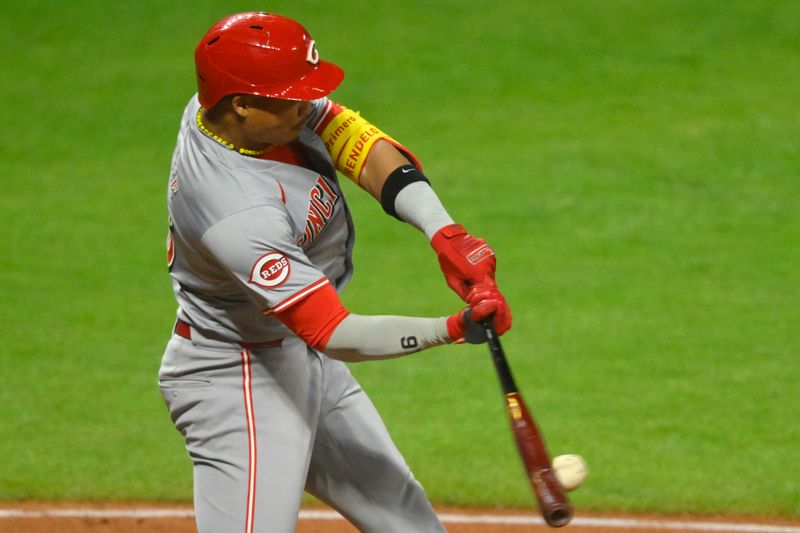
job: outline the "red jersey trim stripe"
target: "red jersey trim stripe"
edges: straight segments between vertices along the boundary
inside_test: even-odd
[[[330,100],[328,100],[317,120],[313,124],[312,128],[319,136],[330,121],[343,110],[340,105],[335,104]]]
[[[253,533],[254,529],[254,519],[256,486],[257,462],[257,449],[256,432],[254,412],[254,404],[252,396],[252,357],[249,350],[241,351],[243,383],[242,381],[248,440],[248,473],[245,530],[245,533]]]
[[[276,182],[278,185],[280,189],[281,195],[281,200],[283,204],[286,204],[286,198],[285,191],[280,181],[276,180]]]
[[[268,316],[283,311],[298,301],[331,282],[326,278],[321,278],[315,282],[286,299],[271,309],[264,311],[264,315]]]

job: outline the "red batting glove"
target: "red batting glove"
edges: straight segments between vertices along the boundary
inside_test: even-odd
[[[467,301],[474,307],[487,300],[495,301],[497,305],[492,317],[493,324],[498,335],[502,335],[510,329],[512,324],[512,316],[511,311],[504,297],[500,292],[496,284],[492,279],[487,282],[474,286],[467,295]]]
[[[486,299],[479,302],[474,306],[465,308],[458,313],[448,317],[447,322],[448,335],[454,342],[459,343],[465,341],[474,344],[479,344],[487,341],[484,329],[480,322],[488,318],[497,311],[498,306],[500,302],[493,299]]]
[[[460,224],[452,224],[439,229],[431,240],[431,245],[437,254],[439,262],[447,283],[463,300],[469,302],[468,295],[473,286],[490,281],[494,284],[496,261],[494,252],[484,240],[468,234]]]
[[[451,224],[440,229],[432,238],[431,244],[436,252],[448,285],[475,310],[484,300],[496,302],[496,309],[476,321],[484,320],[490,314],[494,314],[492,319],[497,333],[501,335],[510,329],[512,322],[511,311],[505,299],[499,290],[495,281],[496,257],[493,251],[484,240],[471,235],[459,224]]]

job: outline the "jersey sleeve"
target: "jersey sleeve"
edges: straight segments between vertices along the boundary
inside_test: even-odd
[[[202,243],[215,260],[245,291],[266,315],[281,312],[316,291],[330,283],[326,276],[313,265],[293,239],[292,227],[285,212],[278,207],[258,205],[225,217],[207,230],[202,238]]]
[[[327,118],[330,108],[333,103],[327,96],[322,98],[318,99],[311,102],[312,106],[312,110],[307,120],[307,126],[316,132],[318,126]]]

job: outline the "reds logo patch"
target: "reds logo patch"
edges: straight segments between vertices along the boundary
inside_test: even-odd
[[[258,259],[254,265],[251,274],[250,282],[263,287],[271,289],[281,286],[289,278],[291,267],[288,258],[283,254],[279,252],[271,252]]]

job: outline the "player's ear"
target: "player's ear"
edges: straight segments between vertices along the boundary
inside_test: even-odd
[[[239,116],[243,118],[247,116],[249,112],[250,104],[250,98],[246,95],[234,95],[231,99],[231,107],[235,113]]]

